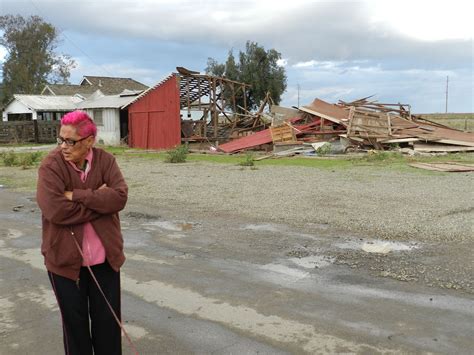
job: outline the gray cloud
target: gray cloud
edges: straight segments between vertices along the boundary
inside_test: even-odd
[[[310,102],[316,95],[331,101],[339,99],[353,99],[377,93],[382,100],[408,102],[421,111],[437,110],[442,107],[443,85],[446,75],[452,78],[453,101],[461,111],[472,110],[473,50],[472,38],[468,40],[422,41],[404,35],[385,23],[372,21],[370,3],[365,1],[308,1],[294,0],[286,3],[284,8],[269,2],[240,0],[236,1],[169,1],[147,0],[133,1],[117,0],[84,0],[80,2],[69,0],[0,0],[0,13],[28,15],[37,14],[63,31],[63,50],[78,59],[80,66],[73,76],[81,76],[87,74],[131,76],[148,84],[156,82],[179,65],[202,71],[209,56],[224,61],[229,49],[243,50],[246,40],[256,41],[267,48],[276,48],[287,61],[288,79],[288,90],[284,97],[285,105],[295,105],[297,83],[301,84],[301,97]],[[312,62],[307,67],[297,64]]]
[[[57,26],[67,31],[77,32],[93,36],[97,34],[121,38],[154,39],[160,41],[173,41],[185,44],[196,43],[209,44],[226,48],[242,48],[246,40],[252,40],[277,49],[292,63],[311,60],[358,60],[365,59],[386,61],[387,65],[406,68],[411,67],[452,68],[469,66],[472,61],[472,40],[421,41],[410,38],[383,24],[370,23],[370,4],[366,2],[327,1],[306,3],[282,10],[276,5],[257,6],[258,2],[242,1],[183,1],[179,2],[139,1],[133,2],[121,0],[107,1],[72,1],[38,0],[24,1],[2,0],[3,13],[38,13]]]

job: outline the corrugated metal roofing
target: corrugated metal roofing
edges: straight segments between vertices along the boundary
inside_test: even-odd
[[[23,104],[31,109],[38,111],[70,111],[76,109],[76,105],[82,101],[80,98],[72,96],[58,96],[36,95],[29,95],[15,94],[14,98]]]
[[[126,106],[136,99],[136,96],[126,96],[114,95],[112,96],[103,96],[96,99],[90,100],[86,100],[79,103],[75,106],[79,109],[105,108],[119,108],[123,106]]]
[[[261,131],[260,131],[244,137],[226,143],[219,146],[219,149],[224,152],[229,153],[238,151],[264,144],[272,142],[272,138],[270,129],[266,129]]]

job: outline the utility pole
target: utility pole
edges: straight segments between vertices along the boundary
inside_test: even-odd
[[[446,98],[445,109],[445,113],[448,113],[448,88],[449,80],[449,76],[447,76],[446,85]]]
[[[297,105],[298,109],[300,105],[300,86],[298,82],[297,84]]]

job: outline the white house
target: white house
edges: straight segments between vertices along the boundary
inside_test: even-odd
[[[141,91],[124,90],[120,95],[104,95],[99,89],[86,99],[80,95],[70,96],[26,95],[14,95],[14,97],[7,105],[4,109],[2,116],[2,121],[18,121],[29,120],[58,121],[67,113],[79,109],[86,111],[96,122],[98,129],[97,141],[102,144],[111,145],[119,145],[124,138],[128,136],[128,111],[126,107]]]
[[[51,121],[60,119],[65,113],[75,110],[78,103],[84,100],[84,98],[77,96],[56,96],[34,95],[25,95],[15,94],[13,98],[4,108],[2,115],[2,121],[38,120]]]
[[[45,86],[40,95],[24,95],[16,94],[4,108],[2,115],[2,121],[22,121],[26,120],[59,121],[67,113],[79,109],[86,110],[98,125],[98,141],[108,145],[118,145],[128,134],[128,114],[127,105],[140,93],[149,87],[130,78],[90,76],[84,76],[79,85],[61,84],[49,84]]]
[[[136,91],[124,90],[120,95],[104,95],[98,90],[89,98],[77,104],[76,108],[86,111],[94,120],[98,128],[98,134],[97,139],[99,143],[109,145],[119,145],[124,138],[128,135],[128,111],[126,108],[136,97],[142,91]]]

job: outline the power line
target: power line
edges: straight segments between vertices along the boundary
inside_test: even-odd
[[[449,76],[447,76],[446,83],[446,98],[445,113],[448,113],[448,90],[449,80]]]

